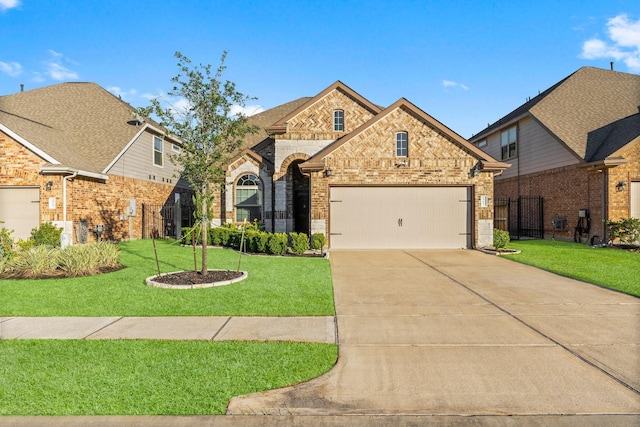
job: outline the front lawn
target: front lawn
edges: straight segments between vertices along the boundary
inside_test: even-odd
[[[189,290],[162,289],[146,286],[144,279],[157,273],[152,243],[149,239],[121,243],[121,261],[125,268],[119,271],[90,277],[64,278],[32,280],[0,279],[0,316],[212,316],[217,315],[254,316],[282,316],[335,315],[329,260],[321,258],[274,257],[270,256],[242,256],[240,269],[248,272],[250,276],[246,280],[226,286]],[[172,241],[156,241],[162,273],[193,269],[193,254],[191,247],[183,247]],[[208,268],[236,270],[240,256],[234,250],[213,248],[208,250]],[[200,249],[196,258],[200,260]]]
[[[324,344],[271,342],[240,342],[119,340],[115,341],[71,340],[0,340],[0,352],[2,359],[0,366],[0,415],[173,415],[224,414],[230,397],[285,386],[316,377],[332,368],[337,358],[337,345]]]
[[[512,241],[508,247],[520,250],[521,254],[505,256],[506,258],[566,276],[636,296],[640,298],[640,253],[627,251],[615,248],[592,248],[588,245],[554,240],[524,240],[520,241]]]

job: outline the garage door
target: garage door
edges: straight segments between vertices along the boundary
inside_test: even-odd
[[[39,225],[39,188],[35,187],[0,187],[0,219],[5,224],[0,224],[0,228],[4,227],[10,229],[14,230],[12,237],[17,240],[19,238],[26,239],[30,236],[31,230]]]
[[[423,248],[471,248],[471,189],[467,187],[331,187],[330,192],[330,245],[332,249],[400,249]]]
[[[630,187],[630,195],[631,199],[630,210],[630,215],[632,218],[636,218],[640,219],[640,182],[631,182]]]

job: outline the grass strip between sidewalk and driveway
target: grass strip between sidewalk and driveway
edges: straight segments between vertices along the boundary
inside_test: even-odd
[[[230,397],[286,386],[316,377],[331,369],[337,358],[337,346],[332,344],[293,343],[289,342],[237,342],[128,340],[106,341],[80,340],[0,340],[0,353],[3,361],[0,365],[0,415],[177,415],[224,414]]]
[[[522,240],[510,242],[509,248],[520,250],[520,254],[504,256],[506,258],[565,276],[601,286],[635,296],[640,298],[640,253],[616,248],[593,248],[587,245],[569,242],[544,239],[546,240]]]
[[[219,315],[250,316],[307,316],[335,314],[330,266],[329,260],[322,258],[242,255],[240,269],[248,272],[248,279],[231,285],[201,289],[178,290],[149,287],[144,282],[145,278],[158,274],[152,244],[149,239],[121,243],[121,262],[126,268],[115,272],[88,277],[37,279],[0,279],[0,316],[215,316]],[[191,247],[182,247],[174,241],[160,240],[156,243],[161,272],[165,273],[184,270],[193,270],[193,252]],[[210,247],[208,268],[236,270],[240,256],[237,251]],[[196,257],[200,261],[200,248]]]

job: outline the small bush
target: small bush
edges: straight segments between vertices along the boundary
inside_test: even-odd
[[[322,233],[314,233],[312,236],[312,241],[313,249],[322,251],[326,243],[326,239],[324,234]]]
[[[286,233],[273,233],[269,236],[268,245],[268,249],[269,253],[276,255],[283,255],[286,253],[288,241],[288,237]]]
[[[58,256],[60,269],[65,272],[66,275],[72,277],[94,275],[99,273],[100,261],[95,255],[95,252],[91,249],[91,245],[80,245],[78,246],[70,246],[60,252]]]
[[[10,229],[3,227],[0,230],[0,259],[7,258],[7,259],[12,257],[14,252],[14,243],[13,239],[10,235],[15,231]],[[4,221],[0,221],[1,225]]]
[[[310,248],[310,244],[308,234],[303,233],[290,232],[291,242],[291,248],[293,253],[298,255],[302,254]]]
[[[49,222],[46,222],[37,227],[31,230],[31,238],[35,243],[36,247],[38,245],[60,246],[60,240],[62,229],[55,226]]]
[[[634,218],[623,218],[617,221],[607,221],[607,226],[609,227],[610,235],[614,238],[619,239],[620,243],[630,245],[640,241],[640,219]]]
[[[245,239],[245,247],[249,252],[258,253],[266,253],[269,236],[269,233],[251,228],[246,230]]]
[[[495,228],[494,227],[493,234],[494,247],[499,250],[507,247],[510,241],[510,237],[509,232]]]

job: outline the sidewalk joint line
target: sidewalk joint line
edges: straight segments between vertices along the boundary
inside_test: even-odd
[[[622,380],[606,370],[602,368],[563,344],[549,336],[499,305],[463,283],[459,281],[450,275],[434,266],[410,253],[405,250],[403,252],[454,282],[506,314],[522,324],[555,344],[583,362],[594,368],[628,389],[639,395],[640,395],[640,390]]]
[[[112,322],[92,332],[88,335],[82,338],[82,339],[86,339],[95,334],[105,329],[119,321],[123,319],[124,317],[125,316],[120,316]]]
[[[216,339],[216,338],[222,331],[230,321],[232,318],[232,316],[229,316],[225,322],[223,324],[216,332],[211,338],[210,341],[212,341]]]

